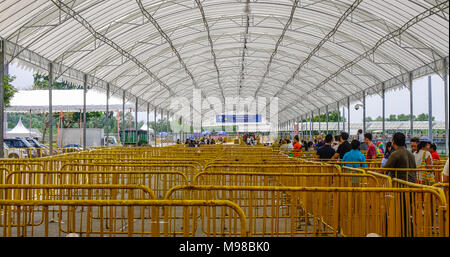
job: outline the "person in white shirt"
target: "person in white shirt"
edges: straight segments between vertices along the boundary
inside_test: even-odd
[[[449,159],[447,159],[447,160],[442,173],[443,173],[443,183],[449,183]]]
[[[429,149],[431,144],[428,139],[421,139],[421,140],[418,145],[417,149],[418,150],[413,153],[415,158],[417,168],[421,166],[428,165],[432,165],[433,163],[432,157],[430,151],[429,153]],[[434,178],[430,181],[424,181],[425,177],[423,176],[427,175],[424,173],[428,171],[424,171],[419,172],[419,180],[425,184],[430,184],[434,183]]]

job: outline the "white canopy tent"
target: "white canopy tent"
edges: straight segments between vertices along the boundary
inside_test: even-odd
[[[40,138],[43,136],[42,135],[38,130],[28,129],[23,125],[21,118],[20,118],[18,122],[14,128],[6,132],[6,138],[23,137],[31,137],[36,138],[34,137]]]

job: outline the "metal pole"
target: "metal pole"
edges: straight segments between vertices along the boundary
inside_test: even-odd
[[[309,131],[310,133],[309,132],[310,135],[309,139],[311,142],[312,136],[312,118],[313,112],[311,112],[311,115],[309,120],[310,122]]]
[[[444,70],[444,95],[445,115],[445,133],[446,151],[447,156],[449,153],[449,115],[448,111],[449,107],[448,90],[448,77],[447,79],[448,73],[448,62],[444,57],[444,66],[443,64]]]
[[[147,103],[147,115],[146,119],[147,129],[147,144],[150,145],[150,139],[149,128],[150,124],[149,123],[149,115],[150,105],[151,104]]]
[[[431,76],[428,76],[428,110],[429,118],[428,116],[429,134],[430,141],[433,142],[433,133],[432,126],[433,128],[432,111],[432,80]]]
[[[110,87],[109,83],[107,83],[106,100],[106,145],[108,148],[109,144],[109,101]]]
[[[363,91],[363,133],[367,133],[366,128],[366,93],[367,92]]]
[[[340,131],[340,109],[339,102],[337,102],[337,110],[338,114],[337,119],[338,131],[337,133],[341,132]]]
[[[8,156],[4,156],[4,138],[7,127],[5,129],[4,123],[5,119],[4,114],[4,106],[5,108],[4,99],[4,90],[5,84],[4,86],[5,66],[5,58],[6,60],[5,51],[5,42],[2,40],[0,40],[0,158],[3,158]]]
[[[157,126],[156,125],[154,128],[154,138],[155,148],[157,145],[157,139],[156,137],[157,133],[157,129],[156,131]],[[155,105],[154,116],[154,120],[155,126],[157,123],[157,109]]]
[[[4,139],[5,131],[7,127],[5,129],[4,122],[4,90],[5,84],[4,86],[5,66],[5,48],[4,41],[0,39],[0,158],[3,158],[8,156],[4,156]]]
[[[348,97],[347,100],[347,114],[348,112],[347,118],[348,116],[347,121],[347,128],[348,126],[347,130],[349,135],[350,135],[351,122],[350,121],[350,97]]]
[[[135,105],[135,124],[136,146],[137,146],[139,141],[138,138],[138,99],[136,96]]]
[[[160,118],[160,119],[162,122],[163,124],[164,111],[161,107]],[[160,147],[162,147],[162,133],[160,136]]]
[[[125,91],[123,91],[122,108],[123,117],[122,118],[122,145],[125,146],[126,137],[125,134],[125,115],[126,117],[125,112],[125,102],[126,98],[125,100],[126,95]]]
[[[321,118],[320,107],[318,110],[318,123],[319,129],[318,127],[319,135],[321,135]]]
[[[342,126],[342,131],[345,131],[345,108],[343,105],[342,110],[342,115],[343,117],[342,122],[343,128]]]
[[[53,154],[53,127],[52,122],[53,124],[53,119],[52,114],[53,116],[52,103],[52,96],[53,76],[53,64],[51,63],[49,63],[49,72],[48,76],[49,80],[49,122],[49,140],[50,156],[54,155]]]
[[[410,98],[410,138],[413,138],[414,136],[414,129],[413,122],[414,124],[413,106],[413,83],[412,72],[410,72],[409,75],[409,80]]]
[[[84,74],[84,78],[83,93],[83,150],[86,150],[86,118],[87,116],[86,111],[86,107],[87,85],[88,75],[86,74]]]
[[[385,85],[383,81],[382,88],[382,135],[383,139],[386,139],[385,124]]]
[[[328,104],[326,107],[326,134],[330,133],[329,132],[329,117]]]

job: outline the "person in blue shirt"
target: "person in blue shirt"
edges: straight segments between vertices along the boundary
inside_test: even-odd
[[[368,167],[366,163],[361,164],[359,163],[344,163],[347,162],[366,162],[366,159],[364,155],[360,151],[360,141],[354,139],[351,143],[351,149],[349,152],[345,153],[342,159],[343,165],[347,167],[358,168],[362,167],[364,168]]]

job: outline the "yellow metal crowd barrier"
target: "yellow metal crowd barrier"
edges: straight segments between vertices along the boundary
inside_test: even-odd
[[[213,200],[209,201],[201,200],[70,200],[0,200],[0,206],[3,206],[1,219],[4,225],[2,229],[2,237],[23,236],[52,237],[74,234],[88,237],[93,236],[108,237],[125,236],[151,236],[155,237],[164,236],[216,236],[220,235],[233,236],[246,236],[247,232],[245,215],[239,206],[229,200]],[[232,216],[235,222],[227,229],[222,222]],[[199,224],[208,223],[206,230],[199,229]],[[57,220],[52,220],[51,216],[52,212],[57,212]],[[31,212],[35,208],[40,208],[40,212]],[[37,220],[41,221],[39,225],[35,224]]]
[[[54,185],[77,184],[81,185],[90,184],[110,184],[133,185],[141,185],[149,188],[160,198],[172,187],[178,185],[189,185],[188,179],[184,173],[177,171],[137,171],[129,170],[125,171],[117,170],[110,170],[96,171],[84,170],[82,171],[19,171],[13,172],[6,177],[6,184],[37,185]]]
[[[245,213],[249,230],[249,236],[296,236],[300,235],[364,237],[371,233],[375,233],[381,236],[398,237],[410,237],[414,236],[425,237],[439,237],[448,236],[448,211],[442,191],[423,187],[419,188],[355,188],[333,187],[297,187],[225,186],[199,185],[197,186],[177,186],[171,189],[166,195],[165,199],[202,199],[206,200],[219,199],[227,199],[236,203]],[[231,214],[228,218],[228,224],[233,224],[235,219]],[[201,229],[208,229],[205,225]]]

